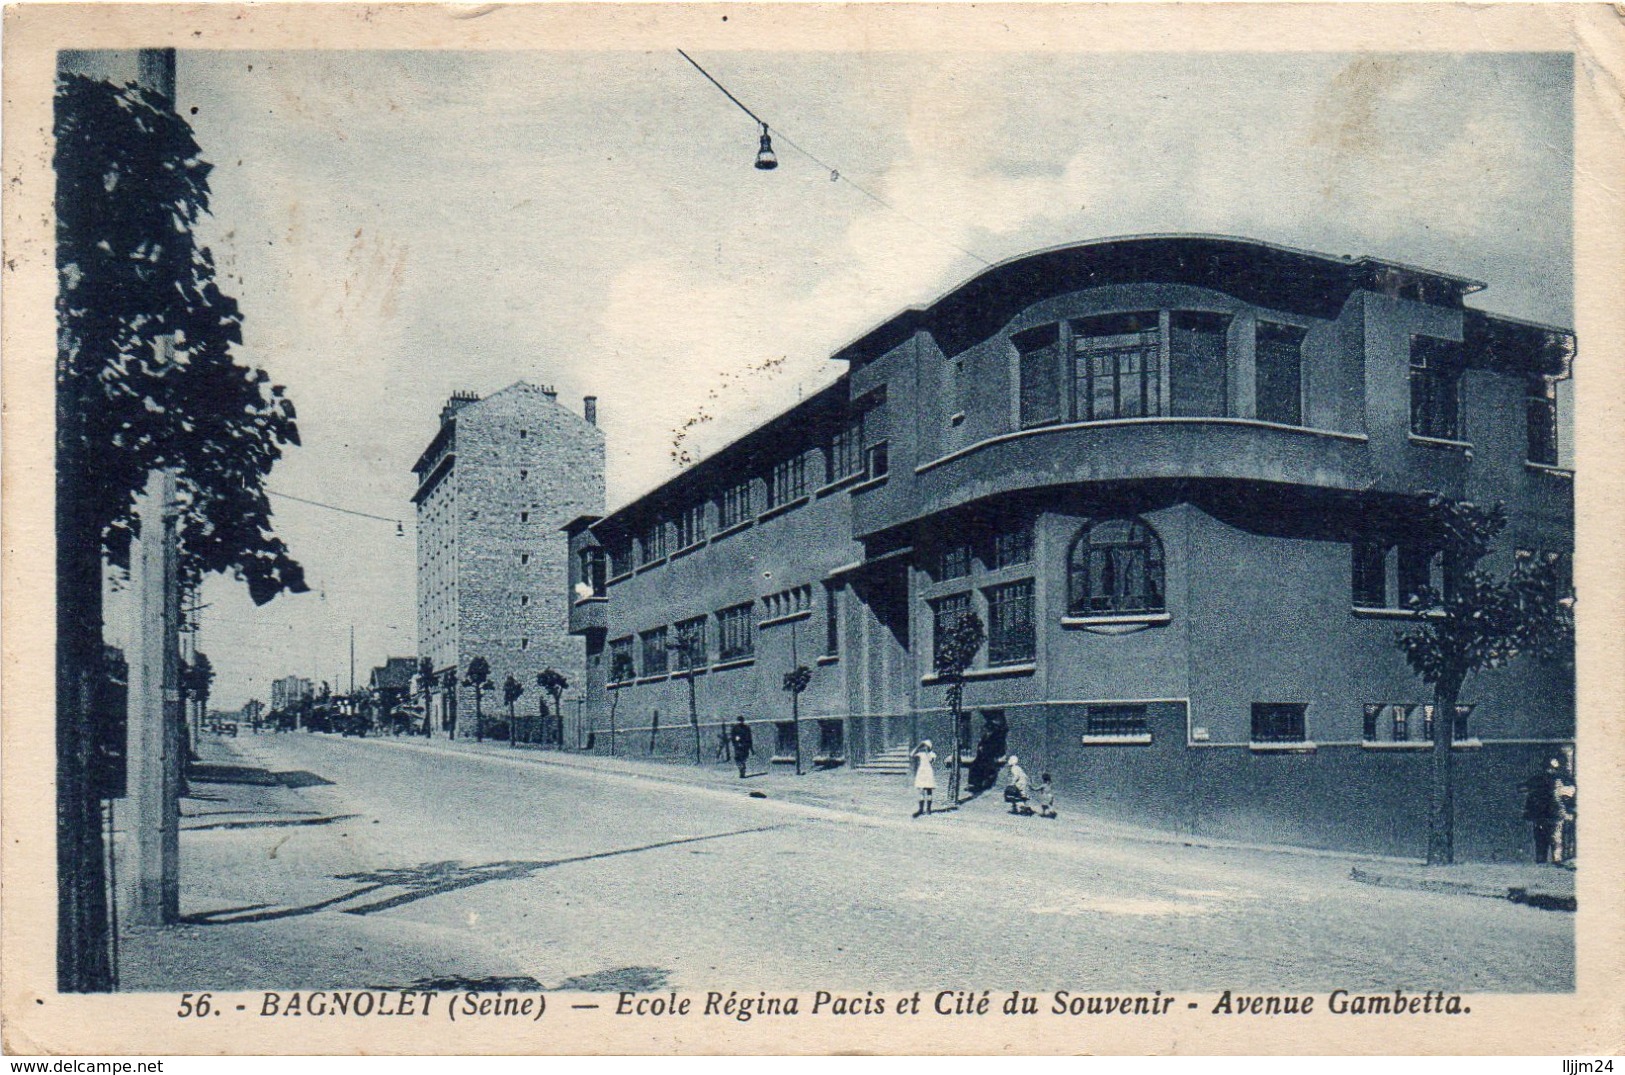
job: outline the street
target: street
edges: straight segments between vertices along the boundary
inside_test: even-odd
[[[488,744],[482,749],[416,739],[356,739],[291,732],[233,741],[241,764],[275,772],[300,813],[281,821],[242,823],[240,804],[224,803],[220,785],[196,784],[182,843],[182,940],[191,954],[166,962],[163,934],[138,939],[126,960],[125,989],[387,985],[509,978],[580,989],[736,988],[1182,990],[1423,990],[1535,992],[1573,988],[1573,916],[1469,896],[1378,888],[1349,881],[1350,858],[1092,836],[1082,820],[1014,818],[990,795],[954,813],[912,820],[909,788],[886,778],[847,773],[689,784],[694,770],[643,762],[642,772]],[[796,792],[818,785],[839,790],[824,804]]]

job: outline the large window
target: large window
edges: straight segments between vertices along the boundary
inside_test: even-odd
[[[931,602],[933,614],[933,668],[939,673],[943,671],[943,647],[949,633],[958,622],[972,611],[971,595],[966,592],[936,599]]]
[[[630,573],[633,569],[632,541],[628,538],[622,538],[614,540],[609,547],[610,567],[610,573],[612,577],[619,577]]]
[[[706,617],[700,616],[679,622],[676,626],[677,638],[674,654],[676,668],[681,671],[702,667],[708,662],[707,623]]]
[[[1020,423],[1023,429],[1058,421],[1064,418],[1063,407],[1060,334],[1058,325],[1049,325],[1018,334],[1011,339],[1019,354],[1019,379]]]
[[[1411,432],[1416,436],[1457,441],[1463,437],[1461,394],[1461,378],[1463,367],[1462,344],[1424,336],[1412,336],[1410,364],[1411,412]]]
[[[1148,525],[1137,519],[1110,519],[1087,523],[1073,542],[1068,559],[1068,614],[1082,616],[1119,613],[1160,612],[1165,609],[1163,550],[1159,539]]]
[[[754,652],[754,637],[752,612],[753,602],[748,602],[719,611],[716,615],[718,623],[718,657],[722,662],[752,657]]]
[[[601,547],[589,547],[580,550],[580,562],[582,581],[590,590],[590,596],[601,597],[606,594],[606,567],[604,551]]]
[[[1142,705],[1092,705],[1087,708],[1086,736],[1094,737],[1144,736],[1150,733],[1146,707]]]
[[[1359,539],[1352,544],[1352,604],[1358,607],[1371,608],[1387,608],[1387,559],[1388,545],[1375,539]]]
[[[648,526],[643,532],[639,540],[640,558],[640,565],[650,564],[665,557],[667,552],[667,534],[665,522],[657,520]]]
[[[1170,411],[1175,416],[1222,417],[1228,413],[1227,351],[1226,347],[1229,318],[1222,314],[1176,311],[1170,316]]]
[[[634,660],[634,641],[631,635],[611,641],[610,646],[610,667],[608,677],[610,684],[631,681],[636,675]]]
[[[767,508],[771,509],[788,503],[801,497],[806,494],[805,456],[799,454],[774,465],[770,473],[767,488]]]
[[[1032,559],[1033,541],[1032,525],[1030,520],[1010,520],[1000,519],[997,524],[988,553],[987,569],[994,570],[1030,563]]]
[[[1526,396],[1527,428],[1527,459],[1531,462],[1556,467],[1559,457],[1555,384],[1550,378],[1532,375],[1527,381]]]
[[[943,581],[966,577],[971,573],[971,548],[967,541],[957,540],[938,547],[936,562],[936,581]]]
[[[995,666],[1031,662],[1036,658],[1036,636],[1034,620],[1034,583],[1031,578],[985,590],[988,610],[987,640],[989,665]]]
[[[1255,413],[1258,420],[1290,425],[1302,425],[1301,382],[1302,346],[1305,334],[1302,328],[1260,321],[1257,326],[1255,348]]]
[[[725,489],[719,499],[719,529],[725,529],[734,526],[751,518],[753,514],[751,488],[751,480],[747,479]]]
[[[1290,743],[1306,741],[1306,704],[1296,703],[1252,703],[1252,715],[1251,740],[1256,743]]]
[[[703,502],[681,510],[675,519],[675,545],[677,549],[683,549],[704,540],[706,536],[705,506]]]
[[[832,435],[827,451],[826,464],[826,481],[832,483],[859,474],[863,469],[863,419],[860,413],[851,419]]]
[[[642,674],[646,676],[663,675],[668,671],[667,631],[665,627],[660,627],[640,634],[642,657]]]
[[[1073,323],[1076,362],[1074,410],[1078,420],[1100,420],[1160,415],[1160,332],[1158,312],[1151,311],[1090,318]]]

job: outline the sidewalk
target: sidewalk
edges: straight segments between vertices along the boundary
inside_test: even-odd
[[[181,801],[180,870],[180,922],[166,927],[134,928],[120,922],[119,987],[121,991],[265,990],[286,986],[304,988],[411,987],[422,966],[444,967],[456,982],[506,983],[511,988],[536,988],[504,955],[474,935],[344,912],[346,902],[362,890],[354,879],[367,866],[351,849],[351,830],[367,819],[315,810],[300,789],[328,783],[315,773],[272,771],[257,756],[254,736],[230,739],[210,734],[194,745],[201,760],[189,769],[190,794]],[[120,878],[129,870],[126,840],[118,834]]]
[[[1049,837],[1283,855],[1348,864],[1347,880],[1379,886],[1504,899],[1552,910],[1574,910],[1574,871],[1535,864],[1467,864],[1429,868],[1412,859],[1353,852],[1229,840],[1137,826],[1072,811],[1064,800],[1058,800],[1059,819],[1013,816],[996,789],[952,808],[939,808],[936,815],[985,831],[996,830],[1031,839]],[[799,778],[788,765],[763,766],[753,758],[753,771],[741,781],[732,762],[708,760],[700,766],[674,761],[545,751],[490,742],[406,739],[397,742],[430,750],[495,753],[548,765],[617,774],[648,780],[720,789],[872,817],[908,818],[917,803],[912,786],[898,777],[858,772],[845,768],[811,772]]]

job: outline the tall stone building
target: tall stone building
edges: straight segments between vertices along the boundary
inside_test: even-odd
[[[524,710],[535,715],[536,674],[549,667],[562,672],[577,689],[585,674],[582,643],[567,633],[567,541],[561,527],[580,515],[604,512],[604,437],[596,425],[595,397],[587,397],[580,417],[559,404],[553,389],[519,382],[484,399],[468,393],[456,393],[441,412],[440,429],[413,468],[420,484],[412,500],[417,507],[419,656],[430,659],[435,673],[428,716],[431,735],[471,738],[478,734],[474,690],[464,684],[471,662],[483,656],[491,669],[483,706],[486,725],[505,715],[500,688],[510,674],[525,686]]]

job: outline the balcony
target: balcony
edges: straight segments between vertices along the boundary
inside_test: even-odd
[[[572,596],[568,617],[568,630],[570,634],[578,635],[596,632],[602,633],[607,630],[607,609],[608,597],[599,595],[578,598]]]
[[[854,494],[855,531],[861,536],[959,505],[1010,492],[1052,486],[1165,479],[1200,479],[1266,482],[1355,491],[1370,487],[1375,478],[1365,435],[1282,425],[1245,419],[1205,418],[1147,418],[1059,424],[996,436],[915,467],[911,502]]]

